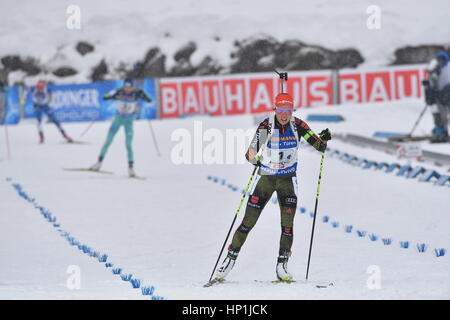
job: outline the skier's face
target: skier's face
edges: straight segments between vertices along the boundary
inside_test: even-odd
[[[286,106],[280,106],[275,108],[276,117],[279,123],[283,125],[287,124],[290,120],[293,112],[294,111],[293,107],[284,105]]]
[[[38,82],[36,86],[36,89],[39,91],[43,91],[45,87],[45,83],[43,82]]]

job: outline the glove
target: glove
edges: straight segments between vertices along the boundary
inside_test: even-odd
[[[319,135],[321,139],[321,140],[326,141],[330,140],[332,139],[330,130],[327,128],[323,130],[319,133]]]
[[[321,143],[317,150],[321,152],[325,152],[326,148],[327,150],[327,145],[326,143],[322,143],[322,145]]]
[[[261,165],[260,159],[261,160],[260,156],[257,155],[254,159],[256,160],[256,163],[254,165],[258,167],[262,166]]]

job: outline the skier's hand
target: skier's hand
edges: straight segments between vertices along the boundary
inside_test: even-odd
[[[256,155],[257,154],[255,150],[251,149],[248,149],[247,156],[248,156],[248,160],[250,161],[254,159]]]
[[[257,152],[253,149],[249,148],[246,154],[246,157],[249,162],[256,166],[260,166],[261,165],[260,161],[260,157],[258,155],[257,157]]]
[[[320,138],[324,141],[328,141],[332,139],[330,130],[327,128],[323,130],[319,133]]]

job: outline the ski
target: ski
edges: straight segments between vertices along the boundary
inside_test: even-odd
[[[270,283],[275,284],[279,284],[283,283],[288,284],[296,283],[298,281],[294,280],[271,280]],[[254,282],[261,283],[268,283],[269,281],[258,280],[254,280]]]
[[[427,135],[423,135],[425,136],[393,136],[388,138],[388,141],[391,142],[406,142],[423,141],[427,140],[431,142],[432,143],[441,142],[445,142],[440,140],[435,136]],[[447,142],[450,142],[450,138],[447,138]]]
[[[216,278],[212,280],[207,282],[203,287],[210,287],[214,285],[220,284],[225,282],[225,280],[221,280]]]
[[[270,282],[276,284],[282,283],[291,284],[291,283],[295,283],[297,281],[293,280],[274,280]]]
[[[70,171],[85,172],[89,172],[105,174],[114,174],[113,172],[101,170],[95,170],[87,168],[63,168],[64,171]]]
[[[334,284],[333,282],[329,282],[327,285],[326,282],[316,283],[318,282],[313,282],[305,280],[302,280],[298,282],[306,285],[310,285],[309,284],[313,285],[317,288],[327,288],[333,286],[334,286]]]
[[[90,144],[89,142],[81,141],[71,141],[73,142],[63,141],[65,142],[61,142],[61,144]]]
[[[428,140],[432,141],[434,138],[434,137],[430,135],[418,136],[411,136],[405,135],[407,136],[392,136],[388,138],[388,141],[393,142],[406,142],[421,141]]]
[[[135,175],[133,176],[127,176],[131,179],[144,180],[146,180],[146,177],[141,176],[137,176]]]
[[[273,284],[291,284],[295,283],[308,284],[312,284],[309,282],[304,281],[288,280],[273,280],[269,282]],[[327,288],[334,285],[331,281],[329,284],[313,284],[315,288]],[[268,283],[268,281],[256,280],[254,280],[255,282],[260,283]]]
[[[332,282],[327,283],[329,284],[323,283],[313,283],[309,281],[299,280],[301,281],[293,280],[273,280],[269,281],[259,280],[254,280],[254,282],[264,284],[295,284],[300,283],[298,284],[312,285],[316,288],[326,288],[330,287],[334,285]],[[209,287],[221,284],[227,283],[229,283],[225,280],[214,279],[210,281],[203,285],[203,287]]]

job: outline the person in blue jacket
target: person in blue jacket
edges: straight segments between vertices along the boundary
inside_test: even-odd
[[[42,125],[42,117],[45,113],[49,119],[55,124],[68,143],[73,143],[73,141],[65,132],[60,123],[56,118],[54,112],[50,107],[51,97],[51,90],[47,86],[46,82],[42,80],[39,80],[35,88],[32,89],[32,99],[34,110],[38,123],[38,127],[39,139],[40,143],[44,143],[44,135]]]
[[[448,117],[450,106],[450,74],[449,57],[446,51],[440,51],[430,63],[427,69],[428,73],[428,78],[425,82],[425,99],[428,106],[430,104],[434,122],[434,127],[432,131],[432,142],[445,142],[449,141],[448,124]]]

